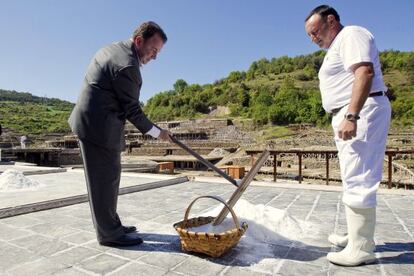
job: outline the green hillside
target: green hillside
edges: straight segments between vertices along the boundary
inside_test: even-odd
[[[286,56],[269,60],[263,59],[253,62],[247,71],[233,71],[226,77],[211,84],[188,84],[184,79],[177,80],[172,90],[161,92],[149,99],[144,109],[152,120],[157,121],[201,117],[209,113],[218,106],[228,106],[232,117],[247,118],[252,118],[257,125],[271,124],[282,125],[294,123],[310,123],[320,125],[327,125],[329,117],[322,108],[318,84],[317,73],[322,63],[324,51],[318,51],[312,54],[290,57]],[[70,131],[67,123],[67,119],[73,107],[72,103],[60,100],[34,96],[29,93],[21,93],[14,91],[0,90],[0,121],[3,126],[22,133],[31,134],[41,134],[53,132],[66,133]],[[394,97],[392,102],[394,126],[414,125],[414,52],[384,51],[380,55],[383,68],[384,78]]]
[[[270,60],[264,59],[253,62],[248,70],[231,72],[227,77],[208,85],[188,84],[183,80],[177,80],[172,90],[160,93],[151,98],[145,106],[145,110],[153,120],[170,120],[178,118],[188,118],[202,116],[218,106],[229,106],[232,116],[250,118],[260,125],[268,123],[278,124],[303,123],[311,123],[321,125],[328,123],[329,117],[322,109],[318,85],[317,73],[322,63],[324,55],[324,51],[318,51],[312,54],[303,56],[274,58]],[[385,81],[395,97],[392,103],[393,109],[393,125],[414,124],[414,52],[385,51],[381,53],[381,59]]]
[[[30,134],[61,133],[66,133],[70,131],[69,127],[67,123],[67,119],[74,105],[72,103],[53,98],[40,97],[34,96],[29,93],[21,93],[14,91],[0,90],[0,121],[2,126],[23,134]]]

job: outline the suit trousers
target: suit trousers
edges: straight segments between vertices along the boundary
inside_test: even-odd
[[[121,222],[117,213],[117,204],[121,172],[121,162],[120,151],[104,148],[84,140],[80,140],[80,147],[83,160],[86,182],[93,223],[96,231],[98,242],[106,241],[115,239],[124,234]]]
[[[386,143],[391,117],[391,110],[388,98],[383,95],[378,97],[369,97],[367,100],[360,113],[360,120],[357,121],[357,131],[356,136],[349,140],[344,141],[338,137],[338,129],[348,109],[348,105],[341,109],[332,119],[332,125],[335,135],[335,141],[338,153],[343,189],[343,203],[352,208],[370,208],[375,207],[377,203],[376,196],[379,185],[382,178],[383,166]]]

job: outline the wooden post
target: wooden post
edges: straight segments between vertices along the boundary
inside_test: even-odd
[[[329,153],[325,153],[326,161],[326,185],[329,185]]]
[[[392,158],[393,154],[392,153],[388,153],[388,189],[391,189],[392,187]]]
[[[302,181],[302,153],[298,153],[299,163],[299,183],[303,182]]]
[[[41,152],[40,155],[39,165],[45,165],[45,153],[43,152]]]
[[[273,170],[274,182],[276,182],[277,176],[277,154],[274,154],[274,166]]]

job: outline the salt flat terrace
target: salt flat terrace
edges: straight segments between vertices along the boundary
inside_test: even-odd
[[[172,226],[176,221],[181,221],[188,205],[195,197],[203,195],[217,195],[227,200],[236,188],[228,183],[218,183],[217,178],[198,178],[194,181],[119,196],[118,210],[124,225],[137,225],[145,242],[141,245],[127,248],[114,248],[101,246],[96,242],[88,203],[84,203],[6,218],[0,220],[0,274],[11,275],[177,275],[359,275],[411,275],[414,262],[414,196],[411,190],[397,193],[390,191],[384,191],[378,196],[377,225],[375,237],[377,262],[370,265],[351,268],[337,266],[329,263],[326,258],[327,252],[339,250],[327,243],[327,235],[332,232],[346,232],[344,211],[337,188],[331,187],[327,190],[323,186],[301,185],[280,181],[278,184],[253,182],[241,198],[254,205],[264,204],[268,208],[275,208],[285,213],[285,217],[297,222],[296,227],[308,226],[307,231],[297,237],[286,235],[286,231],[272,234],[270,241],[258,236],[254,243],[248,242],[245,236],[237,246],[220,258],[215,259],[196,254],[185,253],[181,251],[179,238]],[[210,211],[219,205],[209,200],[200,200],[193,208],[191,217]],[[271,230],[263,228],[259,222],[249,221],[249,228],[245,234],[254,239],[254,230],[261,229],[263,233]],[[283,230],[285,220],[281,220],[278,228]]]

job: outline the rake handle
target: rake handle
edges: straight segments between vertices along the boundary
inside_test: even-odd
[[[176,144],[193,156],[202,163],[208,167],[216,172],[231,183],[237,187],[239,187],[236,181],[228,175],[214,165],[209,161],[203,158],[203,157],[193,150],[171,135],[170,136],[171,140]]]

